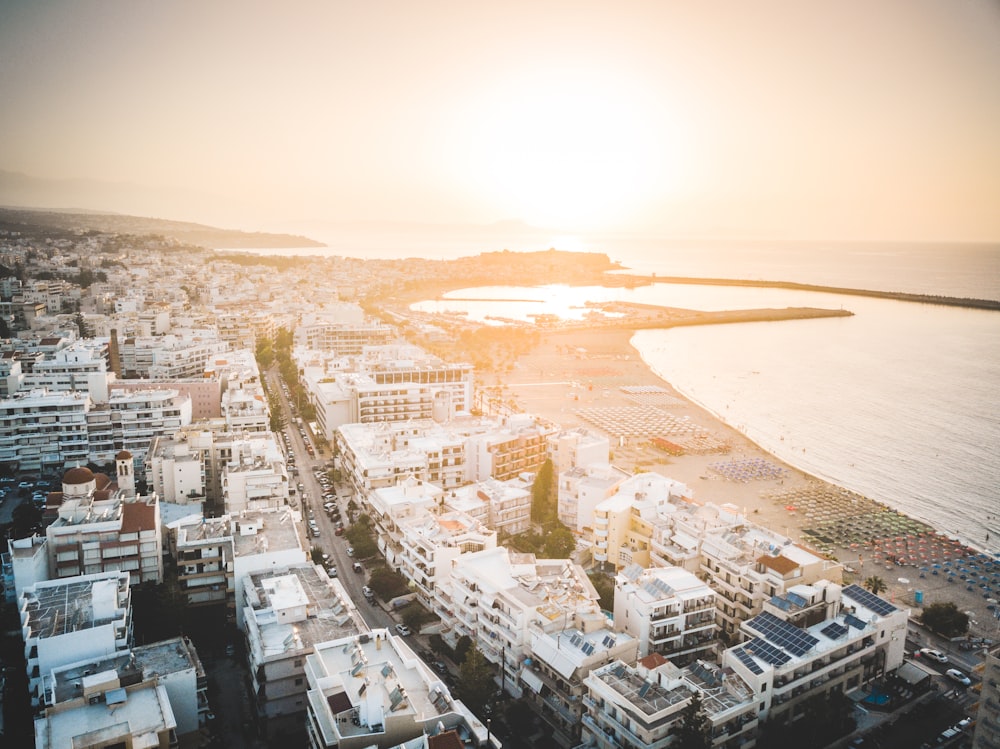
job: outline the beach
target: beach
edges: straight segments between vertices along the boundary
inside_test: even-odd
[[[805,546],[835,557],[846,565],[845,581],[861,582],[875,574],[889,587],[883,596],[918,613],[922,605],[951,601],[971,615],[971,635],[996,638],[998,623],[988,607],[995,605],[994,592],[1000,585],[1000,564],[941,535],[925,524],[905,516],[875,501],[821,480],[775,458],[737,430],[682,395],[650,369],[629,342],[633,331],[620,328],[576,328],[571,330],[543,329],[538,344],[518,357],[512,369],[500,376],[504,399],[563,428],[585,427],[608,436],[612,444],[612,463],[626,471],[654,471],[687,484],[697,502],[730,503],[743,509],[749,520],[786,535]]]

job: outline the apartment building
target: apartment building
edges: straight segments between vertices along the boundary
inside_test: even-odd
[[[226,513],[235,515],[247,510],[277,510],[288,504],[289,484],[285,463],[272,433],[268,432],[253,439],[242,439],[234,443],[232,457],[223,465],[221,477],[222,497]]]
[[[451,511],[464,512],[498,533],[498,537],[507,537],[527,531],[530,527],[533,477],[529,474],[506,481],[491,479],[475,483],[453,490],[444,496],[444,506]]]
[[[497,534],[466,514],[453,512],[435,513],[424,511],[411,518],[400,520],[398,524],[401,537],[401,552],[395,560],[399,571],[411,582],[411,589],[426,606],[432,607],[436,588],[442,582],[450,579],[451,572],[459,556],[496,548]]]
[[[576,534],[590,537],[594,536],[596,508],[614,495],[631,474],[621,469],[607,464],[591,464],[586,466],[574,466],[562,471],[558,475],[557,490],[557,511],[559,520]]]
[[[553,632],[535,631],[532,635],[530,648],[531,656],[522,663],[520,678],[522,685],[522,699],[543,721],[551,731],[553,742],[567,749],[581,744],[584,707],[583,697],[588,693],[585,681],[592,670],[616,661],[635,662],[638,642],[626,633],[613,633],[601,615],[578,617],[576,622],[579,626]]]
[[[105,474],[96,474],[84,467],[72,468],[63,475],[62,492],[50,493],[47,499],[46,514],[55,519],[45,528],[50,578],[63,578],[106,571],[121,570],[130,572],[132,583],[148,582],[157,583],[163,580],[162,544],[159,499],[155,494],[136,497],[131,473],[132,456],[123,450],[117,457],[117,480],[114,484]]]
[[[543,422],[528,414],[515,414],[505,418],[491,428],[484,430],[478,429],[468,434],[466,445],[468,474],[468,481],[481,481],[491,478],[501,481],[513,479],[524,473],[535,473],[548,459],[548,439],[556,430],[555,426]]]
[[[362,321],[356,319],[352,321],[334,322],[318,322],[297,327],[294,333],[294,345],[300,347],[334,353],[339,356],[360,355],[365,347],[390,344],[396,336],[395,328],[376,320]]]
[[[367,499],[367,511],[372,522],[378,548],[390,566],[398,567],[403,551],[403,534],[402,524],[407,521],[424,517],[433,511],[440,511],[444,501],[444,491],[437,486],[410,476],[391,486],[373,490]]]
[[[101,658],[129,650],[132,644],[132,614],[128,572],[120,571],[75,576],[71,579],[40,582],[24,590],[19,602],[20,621],[32,704],[38,706],[44,697],[43,681],[56,668],[81,661]]]
[[[532,638],[536,632],[560,632],[572,626],[590,629],[607,626],[607,619],[600,609],[597,593],[583,569],[568,560],[538,560],[534,554],[521,554],[501,546],[479,552],[461,555],[453,563],[450,578],[435,587],[433,607],[444,627],[440,635],[453,647],[462,636],[468,636],[475,642],[487,660],[498,666],[498,687],[515,697],[523,696],[521,676],[523,660],[531,657]]]
[[[579,749],[618,749],[623,746],[643,747],[647,749],[665,749],[672,745],[685,711],[696,697],[709,724],[712,746],[721,749],[751,749],[755,747],[759,723],[757,716],[758,698],[741,676],[699,660],[682,670],[655,652],[634,664],[618,661],[592,670],[585,680],[588,692],[583,701],[586,711],[582,719],[582,739]]]
[[[168,524],[168,547],[175,564],[178,584],[188,606],[193,607],[235,602],[233,523],[229,516],[214,518],[193,515]]]
[[[254,708],[268,738],[292,724],[298,729],[306,713],[307,689],[304,660],[322,643],[354,636],[369,630],[340,581],[330,579],[322,568],[311,564],[261,571],[248,575],[243,586],[244,631]]]
[[[126,450],[132,453],[139,462],[143,461],[152,441],[156,436],[172,433],[190,424],[192,419],[191,399],[177,390],[165,387],[136,390],[112,388],[108,402],[93,404],[86,413],[89,447],[89,460],[98,463],[110,462],[118,451]]]
[[[978,712],[976,716],[976,724],[973,736],[973,749],[1000,749],[1000,646],[995,646],[986,653],[983,666],[981,689]]]
[[[152,440],[145,459],[145,475],[148,486],[165,502],[177,504],[202,504],[206,498],[206,457],[203,451],[192,446],[187,439],[185,432],[181,431],[175,435],[159,435]]]
[[[638,641],[640,656],[659,653],[681,667],[697,659],[714,659],[714,650],[718,643],[715,608],[716,592],[692,573],[677,567],[644,569],[634,563],[615,576],[614,607],[614,630],[627,632]]]
[[[88,416],[92,403],[89,394],[76,392],[54,393],[42,390],[17,393],[7,398],[0,399],[0,464],[12,470],[43,473],[62,470],[66,466],[91,460]]]
[[[206,724],[210,710],[207,694],[207,676],[193,643],[187,637],[177,637],[153,643],[134,647],[129,651],[117,653],[109,657],[90,660],[84,660],[54,669],[44,680],[45,716],[63,713],[88,705],[94,700],[95,704],[111,705],[97,685],[105,686],[104,692],[113,689],[127,688],[142,684],[164,687],[176,723],[175,730],[177,737],[194,736],[198,730]],[[68,723],[68,716],[60,719]]]
[[[392,747],[425,735],[434,736],[454,731],[458,743],[446,746],[484,747],[488,742],[488,729],[461,702],[453,697],[442,680],[423,663],[401,638],[390,635],[387,630],[376,630],[316,645],[313,653],[306,657],[309,745],[311,749],[364,749],[373,745]]]
[[[798,585],[766,602],[761,613],[741,625],[742,643],[723,652],[721,664],[737,673],[761,699],[760,719],[787,722],[799,717],[802,701],[835,690],[846,693],[902,666],[909,610],[902,609],[856,585],[842,586],[822,579],[812,585]]]

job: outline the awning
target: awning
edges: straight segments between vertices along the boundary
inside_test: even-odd
[[[522,669],[520,676],[521,680],[537,693],[541,693],[543,684],[539,677],[531,671],[527,669]]]
[[[911,685],[915,685],[929,677],[929,673],[909,662],[904,662],[897,671],[897,675]]]

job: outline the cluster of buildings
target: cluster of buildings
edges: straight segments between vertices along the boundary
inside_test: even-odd
[[[348,302],[367,271],[352,262],[293,278],[240,264],[220,264],[198,279],[183,271],[189,258],[136,251],[103,268],[105,279],[85,289],[0,278],[0,314],[13,335],[0,343],[0,468],[62,476],[62,490],[46,495],[44,529],[11,543],[2,561],[7,593],[20,612],[39,746],[169,746],[206,725],[205,672],[191,643],[183,638],[136,647],[132,636],[131,585],[160,582],[171,568],[188,606],[223,606],[245,637],[251,704],[267,733],[305,724],[311,747],[391,747],[446,736],[466,746],[497,741],[399,636],[367,625],[343,585],[310,559],[283,441],[270,431],[271,413],[252,350],[281,327],[292,332],[299,382],[317,415],[313,430],[334,445],[343,481],[371,521],[379,552],[438,621],[426,629],[454,647],[467,637],[495,667],[496,689],[529,704],[555,743],[566,748],[667,747],[688,707],[700,702],[715,747],[753,748],[765,722],[800,720],[807,698],[855,689],[901,666],[908,612],[855,585],[843,585],[841,565],[749,521],[736,507],[698,504],[687,486],[656,473],[629,474],[611,464],[608,438],[587,430],[565,430],[522,413],[494,419],[473,415],[474,381],[470,365],[446,363],[396,339],[395,331]],[[530,529],[533,480],[546,461],[552,461],[558,515],[578,542],[571,559],[545,559],[511,550],[505,540]],[[6,249],[24,264],[77,269],[70,246],[52,245],[44,258],[15,243]],[[614,579],[613,609],[603,609],[587,569],[602,570]],[[298,299],[306,281],[314,298],[336,300],[306,312]],[[114,477],[82,466],[114,465]]]

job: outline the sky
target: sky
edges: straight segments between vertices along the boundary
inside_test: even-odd
[[[294,220],[384,221],[462,224],[519,221],[569,232],[614,231],[681,237],[1000,241],[1000,0],[730,0],[623,2],[498,2],[176,1],[0,0],[0,170],[48,180],[78,179],[120,184],[147,198],[148,214],[264,229]]]

